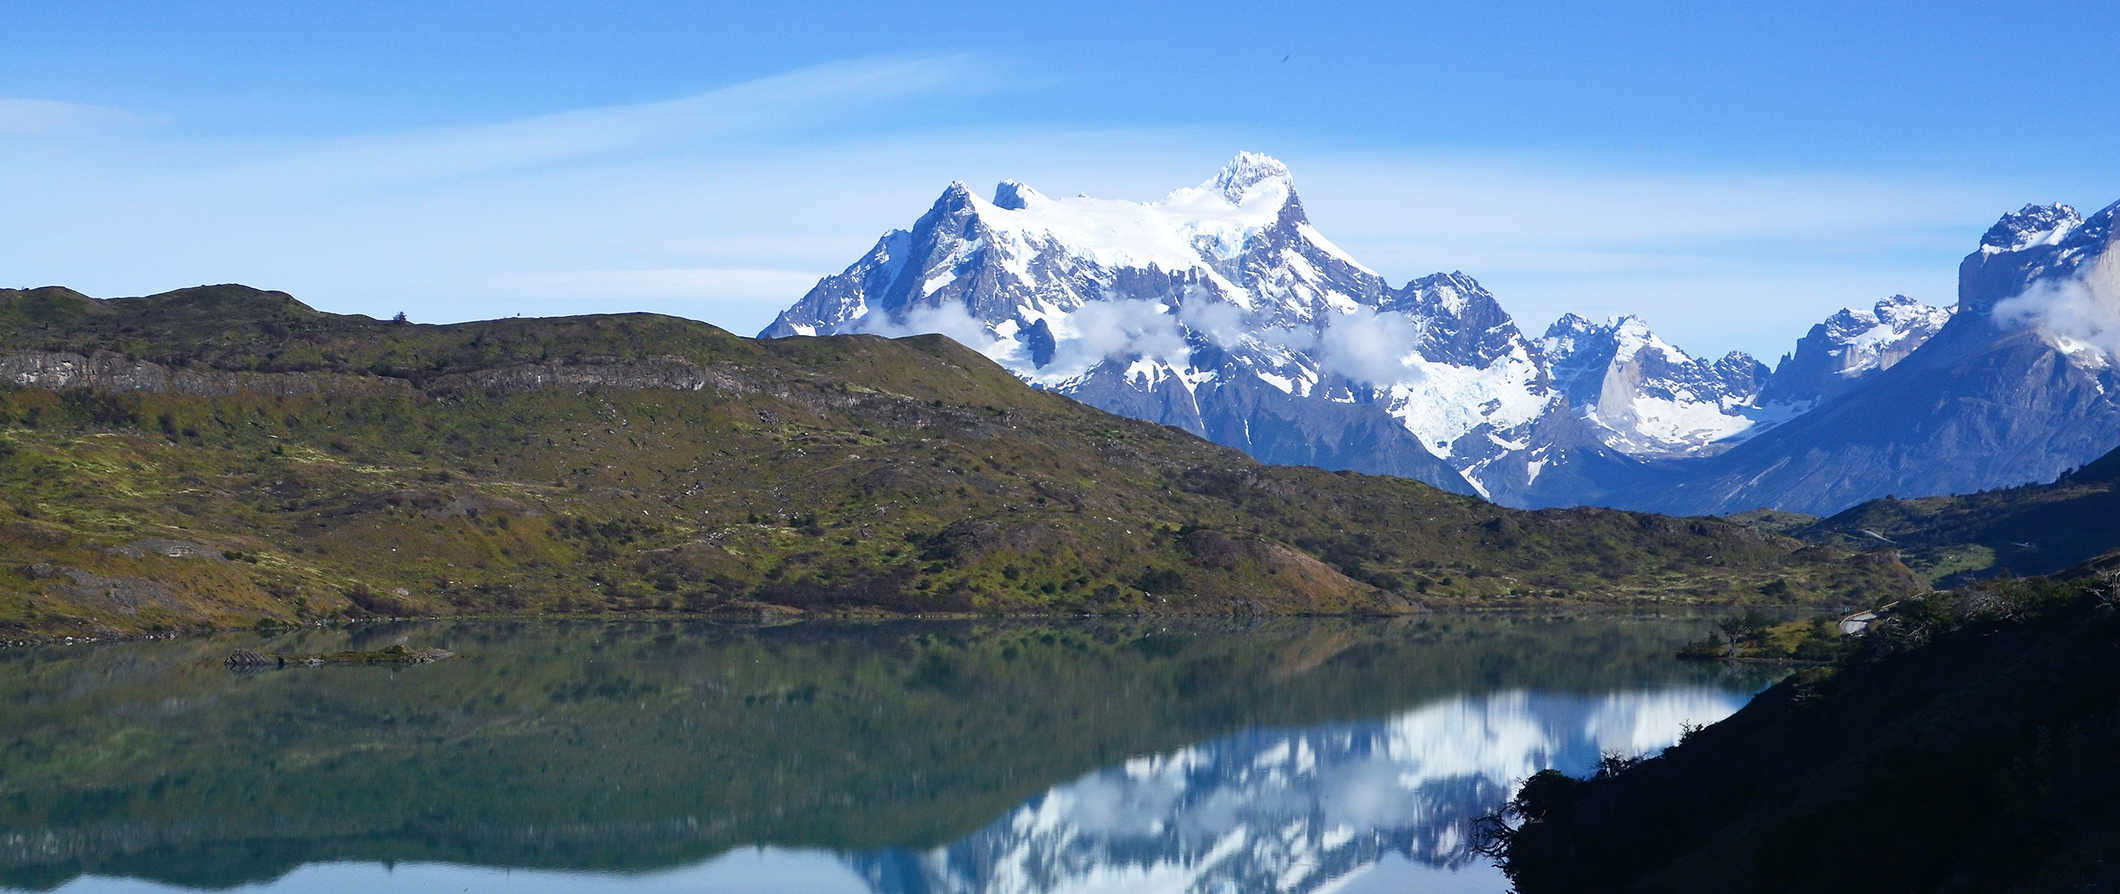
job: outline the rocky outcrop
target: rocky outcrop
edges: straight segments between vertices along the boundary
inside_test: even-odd
[[[89,355],[67,352],[17,351],[0,353],[0,383],[22,388],[114,394],[139,392],[214,397],[248,393],[288,397],[335,395],[451,395],[475,392],[512,393],[546,390],[581,392],[597,389],[711,391],[733,394],[782,393],[788,391],[735,368],[708,366],[674,357],[588,359],[582,362],[509,364],[488,369],[415,376],[388,371],[369,375],[314,371],[262,372],[167,366],[102,350]]]
[[[519,364],[435,376],[424,383],[424,389],[433,392],[456,392],[479,391],[508,393],[549,390],[580,392],[600,388],[639,390],[717,391],[738,394],[758,393],[762,388],[753,380],[725,369],[712,368],[675,357],[648,357],[635,359],[591,359],[583,362]]]
[[[17,351],[0,353],[0,384],[57,391],[85,390],[103,393],[145,392],[182,394],[205,397],[222,397],[245,392],[290,397],[302,397],[341,393],[376,394],[394,390],[409,391],[408,383],[400,379],[319,372],[256,372],[170,367],[108,351],[97,351],[88,355],[69,352]]]

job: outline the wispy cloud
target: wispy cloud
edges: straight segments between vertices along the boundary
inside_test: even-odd
[[[1147,200],[1208,177],[1239,148],[1275,152],[1290,164],[1313,221],[1327,235],[1394,282],[1456,268],[1481,278],[1525,328],[1536,331],[1562,312],[1638,312],[1687,349],[1710,354],[1735,346],[1772,356],[1833,309],[1899,292],[1947,303],[1956,262],[1996,214],[2032,199],[2110,200],[2040,191],[2010,180],[1942,180],[1909,173],[1877,178],[1830,171],[1697,170],[1680,174],[1557,155],[1350,152],[1303,137],[1181,127],[1075,128],[980,115],[996,93],[1027,89],[1018,74],[982,56],[847,61],[748,81],[669,100],[583,109],[506,121],[297,144],[110,137],[0,141],[0,273],[20,284],[66,283],[100,294],[134,294],[198,282],[243,281],[289,290],[328,309],[388,314],[405,301],[421,319],[652,309],[697,316],[739,332],[755,331],[822,276],[843,269],[889,228],[908,226],[951,180],[1022,179],[1044,192]]]
[[[70,283],[99,294],[135,294],[196,282],[246,281],[286,288],[331,309],[387,313],[406,301],[425,308],[425,319],[462,319],[535,309],[551,313],[659,308],[725,322],[733,306],[741,329],[760,321],[758,309],[790,300],[816,280],[816,272],[793,272],[875,235],[820,238],[821,230],[858,225],[814,208],[830,180],[755,182],[754,169],[815,128],[896,116],[932,97],[976,97],[1014,88],[1005,74],[977,56],[850,60],[769,76],[669,100],[588,108],[481,124],[290,143],[171,138],[0,142],[0,271],[18,283]],[[702,248],[725,235],[731,240],[721,252]]]
[[[140,119],[135,114],[121,109],[104,106],[28,98],[0,97],[0,135],[37,137],[80,133],[134,122]]]
[[[331,140],[306,150],[253,161],[224,173],[241,178],[358,187],[421,185],[496,172],[585,160],[648,149],[662,153],[734,137],[756,137],[866,115],[883,106],[947,88],[957,92],[998,89],[1000,83],[976,56],[952,55],[924,58],[859,60],[815,66],[664,101],[587,108],[493,123]]]

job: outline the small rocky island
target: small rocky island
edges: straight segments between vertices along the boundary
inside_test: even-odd
[[[456,657],[454,652],[438,648],[413,649],[401,642],[378,650],[353,650],[306,656],[291,656],[245,649],[234,650],[224,662],[231,669],[278,668],[293,666],[356,665],[402,665],[430,663]]]

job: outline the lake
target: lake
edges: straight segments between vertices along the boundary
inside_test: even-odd
[[[1707,627],[1701,619],[1438,616],[1421,619],[1196,622],[979,620],[750,626],[678,621],[457,622],[374,625],[0,652],[0,888],[80,892],[202,889],[289,892],[401,890],[1004,892],[1503,891],[1507,884],[1470,846],[1469,823],[1540,767],[1586,772],[1603,753],[1648,753],[1734,711],[1771,680],[1764,672],[1679,663],[1671,652]],[[400,642],[453,649],[462,657],[432,665],[228,670],[221,660],[236,647],[300,655]]]

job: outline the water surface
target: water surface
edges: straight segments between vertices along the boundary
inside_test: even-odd
[[[467,623],[382,626],[0,653],[0,888],[77,891],[231,889],[299,892],[400,890],[819,891],[1502,891],[1503,880],[1469,848],[1469,820],[1506,798],[1513,783],[1545,766],[1581,773],[1605,753],[1647,753],[1738,708],[1766,680],[1672,661],[1670,652],[1704,625],[1681,620],[1466,617],[1422,620],[1156,624],[987,621],[738,627],[695,623]],[[459,650],[458,660],[408,668],[335,667],[232,673],[219,660],[235,647],[304,654],[399,640]]]

